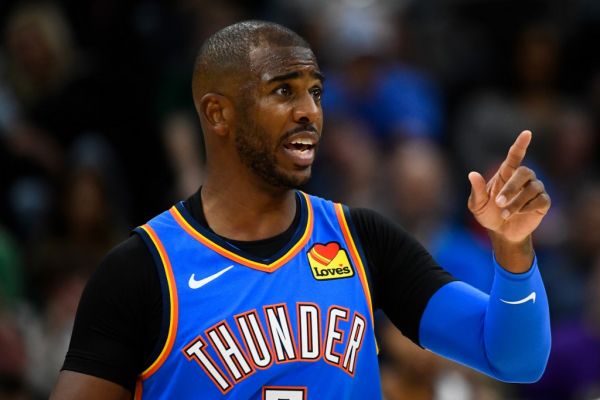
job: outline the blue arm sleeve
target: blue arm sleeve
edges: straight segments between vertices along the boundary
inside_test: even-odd
[[[536,260],[528,272],[521,274],[514,274],[507,271],[494,260],[495,274],[490,296],[463,282],[455,281],[441,287],[430,299],[423,313],[420,326],[419,338],[422,346],[436,353],[470,367],[502,381],[526,383],[537,381],[543,374],[549,355],[551,342],[549,312],[546,294]]]

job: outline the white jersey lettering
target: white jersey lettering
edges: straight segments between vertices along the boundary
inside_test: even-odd
[[[289,316],[286,307],[282,305],[278,305],[273,307],[265,307],[265,310],[273,344],[275,348],[276,359],[278,362],[282,362],[294,360],[296,356],[294,345],[294,340],[292,336]]]
[[[241,332],[247,349],[249,350],[252,360],[257,367],[261,368],[265,368],[271,363],[272,359],[264,332],[259,324],[257,316],[255,311],[235,317]]]
[[[299,326],[298,326],[300,342],[300,358],[308,360],[314,360],[320,357],[320,321],[319,310],[316,305],[308,304],[298,304],[298,314]]]
[[[353,375],[357,359],[357,355],[362,343],[364,337],[366,322],[362,317],[355,313],[353,318],[351,330],[342,365],[345,370],[350,374]]]
[[[252,372],[252,369],[242,353],[238,344],[233,337],[225,323],[220,323],[220,324],[208,331],[208,336],[215,348],[218,352],[233,379],[237,382]]]
[[[343,331],[338,329],[338,325],[340,320],[346,321],[348,317],[348,310],[336,307],[331,307],[329,310],[326,336],[324,357],[326,361],[335,364],[339,364],[340,360],[340,355],[334,351],[336,344],[343,342]]]

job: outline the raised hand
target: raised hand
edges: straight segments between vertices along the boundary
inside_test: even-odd
[[[509,150],[507,156],[496,173],[487,183],[480,173],[470,172],[468,176],[472,188],[468,203],[468,207],[479,223],[493,233],[492,238],[496,237],[515,244],[522,243],[529,240],[529,236],[537,227],[549,209],[551,202],[542,182],[538,179],[532,170],[521,165],[532,137],[531,131],[523,131],[517,138]]]

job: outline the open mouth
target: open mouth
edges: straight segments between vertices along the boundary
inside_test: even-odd
[[[300,138],[302,139],[295,139],[284,145],[284,147],[290,150],[296,151],[303,152],[314,149],[315,145],[313,140],[304,138]]]
[[[302,133],[293,136],[283,144],[283,148],[294,164],[300,167],[307,167],[314,161],[318,139],[318,135],[313,133]]]

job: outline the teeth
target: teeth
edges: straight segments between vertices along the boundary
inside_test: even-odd
[[[305,145],[311,145],[313,144],[312,140],[303,138],[299,139],[295,139],[292,143],[291,141],[292,144]]]

